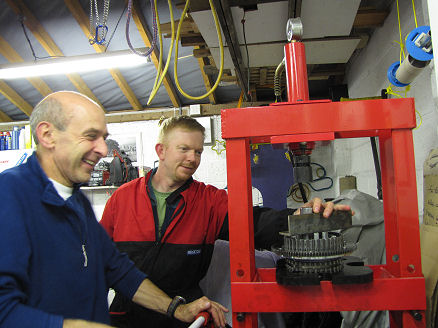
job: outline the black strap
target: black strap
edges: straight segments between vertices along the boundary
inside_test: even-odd
[[[186,304],[186,300],[183,297],[179,296],[175,296],[169,305],[166,315],[169,317],[173,318],[177,307],[182,304]]]

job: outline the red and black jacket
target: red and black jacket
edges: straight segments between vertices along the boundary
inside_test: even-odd
[[[159,235],[155,196],[151,188],[151,178],[155,171],[151,171],[146,177],[136,179],[119,187],[108,201],[100,222],[122,252],[126,252],[137,267],[147,274],[148,278],[171,297],[178,295],[185,297],[188,302],[203,296],[198,283],[207,272],[211,259],[216,239],[228,239],[228,204],[226,191],[196,181],[191,178],[167,198],[166,216]],[[281,242],[280,231],[287,230],[287,216],[294,211],[290,209],[278,211],[267,208],[253,207],[255,248],[269,249],[273,243]],[[152,327],[174,327],[175,322],[169,324],[165,316],[152,313],[117,295],[111,307],[111,312],[128,312],[129,327],[144,327],[145,321]]]
[[[166,215],[161,231],[161,238],[158,229],[158,221],[155,197],[150,185],[151,177],[156,172],[151,172],[145,177],[136,179],[121,186],[107,202],[102,218],[100,222],[121,251],[126,252],[138,267],[147,274],[149,279],[170,296],[180,295],[191,301],[203,295],[199,287],[199,282],[206,273],[212,256],[215,240],[219,238],[227,213],[227,192],[196,181],[191,178],[182,186],[171,194],[166,200],[167,204]],[[129,310],[119,306],[122,302],[116,299],[110,311],[123,312]]]

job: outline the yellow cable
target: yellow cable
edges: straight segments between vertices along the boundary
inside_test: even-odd
[[[420,113],[416,108],[415,111],[417,115],[418,115],[420,119],[420,123],[415,127],[417,128],[414,128],[414,130],[420,128],[420,127],[422,124],[422,117]]]
[[[387,87],[386,92],[386,94],[393,95],[399,98],[402,98],[402,96],[394,91],[392,89],[391,84]]]
[[[405,55],[404,57],[403,42],[401,30],[400,19],[399,5],[399,1],[398,0],[396,1],[397,5],[397,8],[398,24],[400,40],[399,42],[400,42],[401,51],[400,54],[400,64],[402,63],[402,59],[404,59]],[[402,55],[403,53],[403,57]]]
[[[216,11],[212,2],[212,0],[209,0],[210,5],[214,20],[218,36],[219,43],[220,49],[220,59],[221,57],[219,74],[215,83],[209,91],[203,95],[199,96],[191,96],[184,92],[181,87],[178,80],[177,68],[178,60],[177,61],[178,55],[178,43],[180,38],[181,28],[183,21],[188,9],[190,0],[187,0],[180,20],[178,26],[177,31],[175,52],[174,69],[174,75],[175,83],[180,93],[184,96],[189,99],[195,100],[199,100],[209,96],[213,92],[214,92],[218,85],[221,79],[223,73],[224,59],[224,52],[222,39],[221,32]]]
[[[243,89],[240,94],[239,100],[238,101],[237,108],[241,108],[242,103],[244,95]]]
[[[411,87],[410,84],[406,86],[404,90],[404,97],[406,98],[407,97],[407,93],[409,92]]]
[[[158,81],[162,67],[162,58],[163,48],[162,39],[161,28],[160,24],[158,11],[157,6],[157,0],[154,0],[155,10],[157,27],[158,31],[160,47],[159,52],[160,52],[159,57],[159,62],[157,70],[156,79],[155,77],[154,85],[152,89],[155,89],[157,86]]]
[[[393,95],[399,98],[404,98],[401,95],[392,90],[391,84],[387,87],[386,92],[386,94]],[[418,115],[420,119],[420,123],[414,128],[414,130],[420,128],[420,127],[422,124],[422,117],[420,113],[416,108],[415,111],[416,115]],[[405,87],[404,93],[404,97],[408,97],[407,96],[407,92],[411,91],[410,90],[410,85],[409,85]]]
[[[415,25],[416,29],[418,27],[416,15],[415,6],[414,0],[412,0],[412,4],[414,16]]]
[[[155,96],[167,72],[170,62],[171,57],[172,55],[175,38],[174,40],[174,22],[172,6],[171,0],[168,0],[168,4],[170,13],[171,31],[171,45],[170,45],[166,63],[163,71],[160,76],[160,78],[158,84],[152,91],[150,95],[148,100],[147,105],[149,105]]]

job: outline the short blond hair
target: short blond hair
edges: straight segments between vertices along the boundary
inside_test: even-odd
[[[166,144],[166,139],[170,132],[175,129],[178,128],[189,131],[198,131],[202,133],[203,137],[205,137],[205,128],[195,119],[189,116],[184,115],[180,116],[177,116],[165,119],[160,125],[160,129],[158,137],[158,143]]]

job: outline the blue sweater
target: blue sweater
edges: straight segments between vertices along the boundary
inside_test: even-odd
[[[35,153],[26,163],[0,173],[0,327],[26,328],[51,327],[62,328],[63,318],[75,318],[104,323],[109,323],[107,295],[109,286],[131,299],[146,275],[137,270],[125,255],[118,252],[104,230],[97,222],[90,203],[76,185],[73,195],[65,201],[60,197],[40,166]]]

